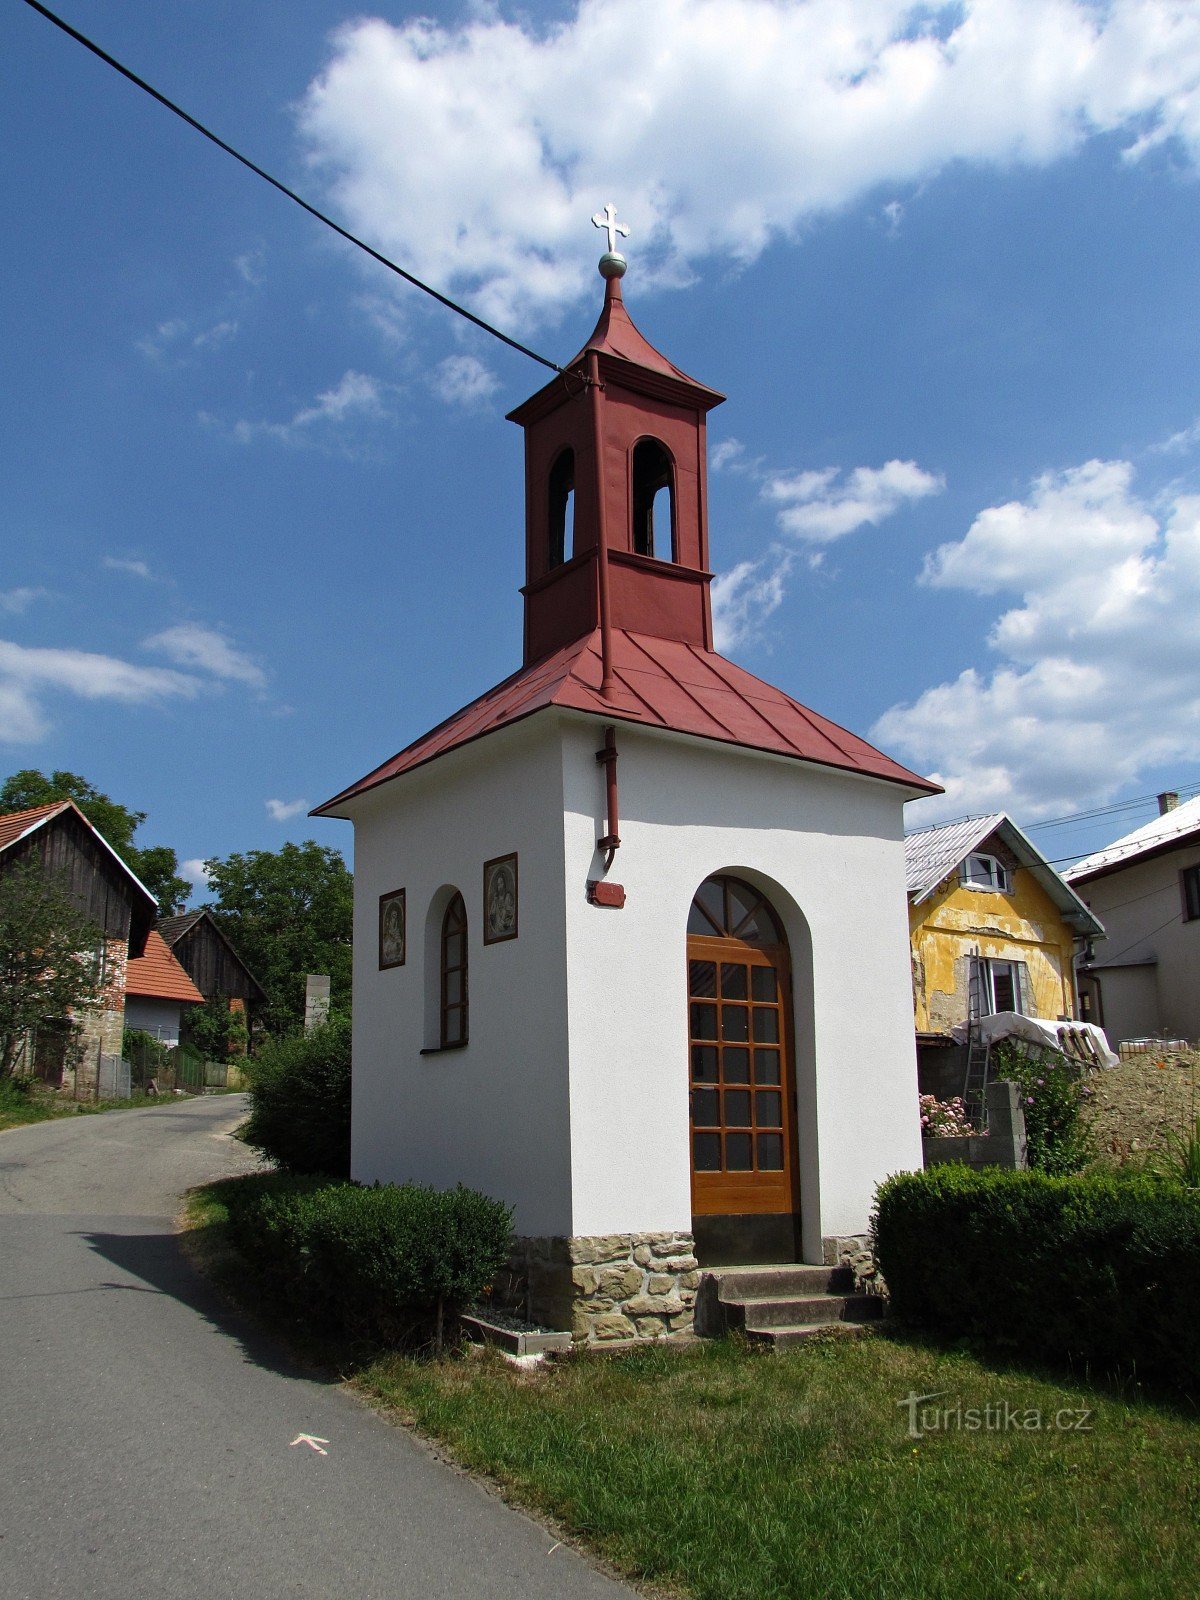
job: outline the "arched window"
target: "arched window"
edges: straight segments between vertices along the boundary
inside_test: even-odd
[[[570,559],[574,552],[574,504],[575,462],[573,449],[566,448],[557,457],[550,471],[548,491],[548,569],[552,569]]]
[[[467,926],[465,907],[461,893],[455,893],[447,906],[442,923],[440,947],[440,1044],[442,1048],[466,1043],[468,1038],[468,981]]]
[[[752,945],[784,945],[786,939],[773,909],[762,894],[744,881],[731,876],[719,875],[707,879],[701,886],[692,903],[687,926],[688,934],[737,939]]]
[[[634,446],[632,464],[632,489],[633,549],[635,553],[652,557],[659,553],[664,559],[674,559],[674,471],[672,458],[662,444],[654,439],[643,439]]]

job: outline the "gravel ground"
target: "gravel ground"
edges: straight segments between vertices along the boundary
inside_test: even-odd
[[[1145,1152],[1165,1150],[1170,1135],[1178,1136],[1193,1127],[1200,1112],[1200,1050],[1139,1055],[1093,1075],[1089,1081],[1093,1091],[1085,1116],[1103,1158],[1122,1162]]]

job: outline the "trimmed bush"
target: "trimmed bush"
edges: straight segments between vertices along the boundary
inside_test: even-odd
[[[944,1336],[969,1336],[1048,1360],[1085,1363],[1104,1373],[1132,1372],[1194,1391],[1200,1388],[1200,1192],[1160,1179],[1099,1174],[1065,1176],[946,1165],[891,1177],[879,1189],[873,1226],[877,1256],[897,1314]]]
[[[264,1287],[285,1305],[305,1327],[388,1347],[433,1338],[441,1344],[443,1322],[476,1299],[508,1259],[512,1211],[497,1201],[462,1186],[445,1192],[413,1185],[371,1187],[270,1175],[229,1185],[228,1206],[232,1240],[262,1273]]]
[[[241,1064],[250,1086],[251,1110],[244,1139],[287,1172],[348,1178],[350,1167],[351,1025],[348,1018],[335,1018],[309,1032],[266,1041],[256,1057]]]

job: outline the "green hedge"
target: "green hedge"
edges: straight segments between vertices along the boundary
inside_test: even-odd
[[[1162,1180],[1101,1175],[1054,1177],[1039,1173],[947,1165],[892,1177],[879,1188],[874,1229],[876,1252],[897,1314],[946,1336],[971,1336],[1050,1360],[1085,1364],[1104,1373],[1131,1372],[1193,1391],[1200,1388],[1200,1191]]]
[[[270,1174],[230,1185],[227,1200],[232,1241],[261,1275],[262,1285],[307,1328],[390,1346],[441,1337],[443,1322],[478,1298],[508,1258],[512,1211],[497,1201],[461,1186],[445,1192],[413,1185],[371,1187]]]
[[[251,1112],[245,1131],[245,1141],[290,1173],[348,1177],[350,1168],[351,1056],[351,1026],[348,1018],[337,1018],[306,1033],[264,1042],[255,1058],[241,1064],[249,1084]]]

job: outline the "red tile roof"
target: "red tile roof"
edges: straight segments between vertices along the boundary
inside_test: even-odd
[[[926,793],[940,793],[939,786],[901,766],[871,745],[719,655],[685,643],[613,629],[612,654],[616,689],[612,699],[600,696],[601,662],[598,630],[513,675],[314,811],[314,815],[333,814],[344,801],[467,743],[547,707],[575,709],[614,721],[670,730],[880,778]]]
[[[4,849],[15,842],[34,826],[70,806],[71,802],[62,800],[26,810],[0,815],[0,850]]]
[[[201,1003],[204,997],[175,957],[159,932],[153,929],[148,936],[145,952],[142,956],[128,961],[126,976],[126,993],[135,996]]]

